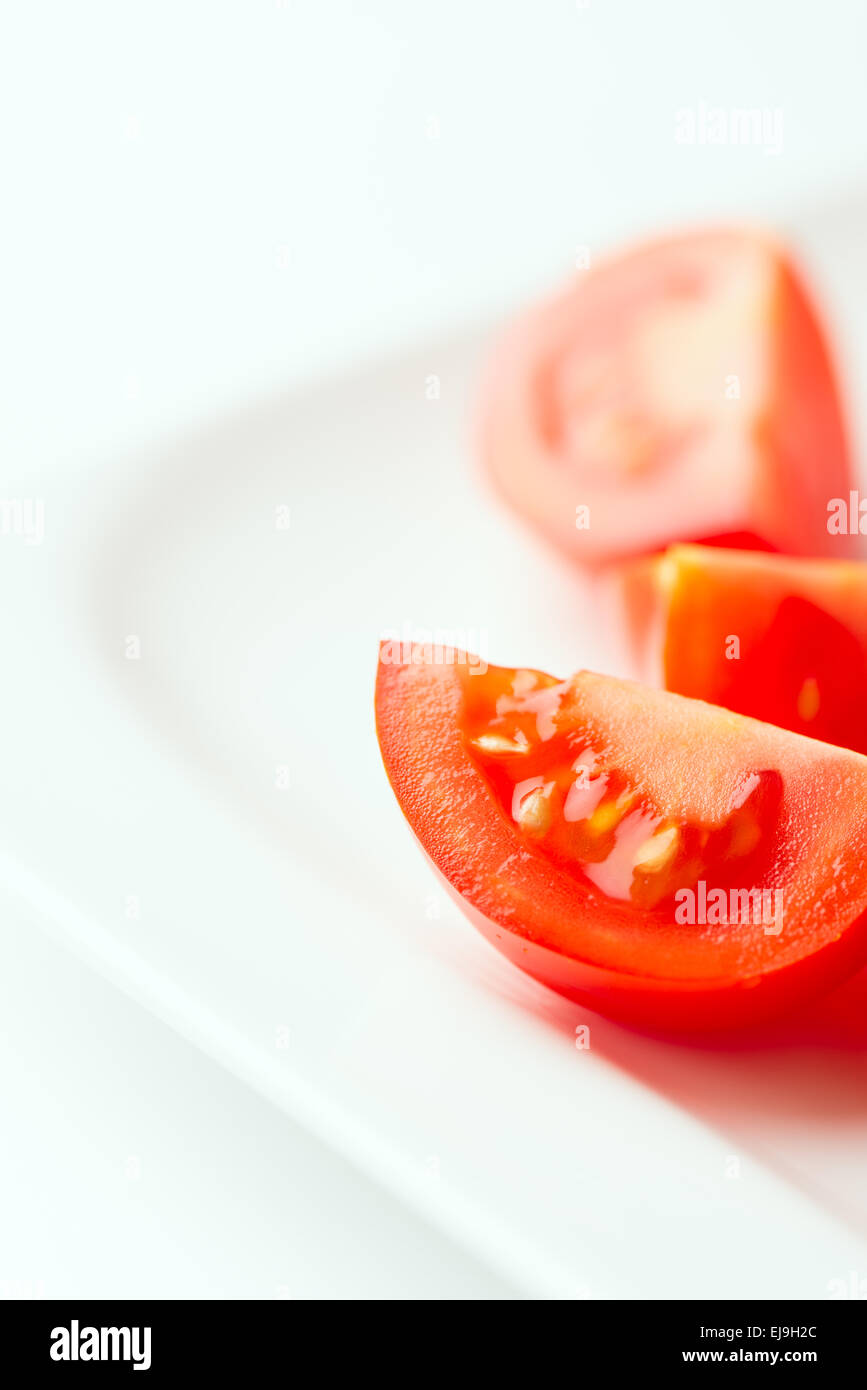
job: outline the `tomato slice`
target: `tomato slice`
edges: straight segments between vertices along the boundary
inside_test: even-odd
[[[381,651],[376,694],[377,727],[384,763],[398,801],[421,844],[471,920],[515,963],[556,990],[615,1017],[672,1029],[702,1029],[750,1023],[778,1012],[844,978],[867,959],[867,759],[674,694],[583,671],[565,682],[536,671],[487,667],[459,653],[414,647],[401,664],[389,643]]]
[[[784,253],[769,239],[744,230],[693,233],[639,248],[587,273],[578,284],[523,317],[508,334],[492,367],[483,411],[482,442],[487,468],[503,495],[522,517],[570,556],[589,565],[658,551],[674,541],[695,541],[808,555],[856,553],[857,539],[828,533],[828,501],[850,489],[851,467],[838,392],[825,338],[803,283]]]
[[[670,690],[727,707],[805,735],[867,753],[867,564],[806,560],[696,546],[674,546],[659,560],[640,564],[624,577],[631,629],[645,676]]]

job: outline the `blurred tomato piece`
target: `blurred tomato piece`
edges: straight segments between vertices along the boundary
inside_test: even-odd
[[[801,279],[783,251],[770,239],[747,230],[717,230],[685,235],[640,247],[583,274],[574,286],[522,317],[507,334],[489,374],[482,415],[482,448],[487,469],[505,499],[524,520],[575,560],[592,566],[660,550],[678,540],[810,555],[855,553],[856,539],[828,534],[828,500],[847,495],[851,471],[840,400],[825,336]]]

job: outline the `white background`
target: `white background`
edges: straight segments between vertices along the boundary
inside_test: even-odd
[[[491,314],[499,315],[570,271],[579,245],[595,249],[664,224],[726,214],[773,218],[859,185],[867,165],[863,4],[645,3],[388,3],[117,1],[7,7],[0,47],[3,232],[1,271],[3,488],[37,495],[41,471],[62,462],[72,476],[278,389]],[[0,1291],[49,1294],[499,1296],[510,1292],[149,1016],[113,992],[24,919],[2,921],[0,1067],[6,1140],[0,1152]],[[676,111],[705,104],[782,110],[783,149],[684,147],[674,141]]]

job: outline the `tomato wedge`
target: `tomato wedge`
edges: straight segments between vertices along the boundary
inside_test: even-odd
[[[492,365],[482,418],[482,449],[490,475],[507,501],[524,519],[571,557],[590,566],[661,550],[675,541],[693,541],[808,555],[856,553],[857,539],[828,533],[828,500],[847,495],[852,473],[838,390],[826,340],[803,283],[787,256],[768,238],[744,230],[698,232],[640,247],[585,274],[577,284],[516,322]]]
[[[658,560],[641,563],[625,576],[627,611],[643,674],[672,691],[705,700],[806,735],[867,753],[867,564],[808,560],[696,546],[673,546]]]
[[[562,993],[617,1018],[668,1029],[703,1029],[747,1024],[779,1012],[843,979],[867,959],[867,758],[677,695],[582,671],[565,682],[535,671],[479,666],[475,659],[448,650],[413,647],[397,660],[391,643],[381,648],[376,691],[377,728],[384,763],[398,801],[419,841],[473,923],[518,966]]]

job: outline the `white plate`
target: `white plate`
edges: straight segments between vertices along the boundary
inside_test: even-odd
[[[441,344],[314,392],[249,409],[165,450],[78,478],[46,477],[44,545],[4,538],[5,751],[0,893],[36,907],[46,928],[531,1296],[822,1296],[867,1275],[866,978],[752,1046],[688,1046],[646,1039],[558,999],[502,961],[445,900],[403,822],[381,770],[371,715],[377,636],[402,623],[481,632],[490,659],[563,671],[615,660],[599,642],[579,580],[541,552],[488,497],[472,466],[469,420],[486,332],[469,341]],[[806,221],[798,232],[845,338],[854,379],[864,379],[867,289],[860,257],[867,217],[863,206]],[[575,1026],[590,1022],[591,1050],[575,1049]],[[440,399],[426,399],[428,377],[440,377]],[[281,507],[291,509],[288,530],[275,524]]]

